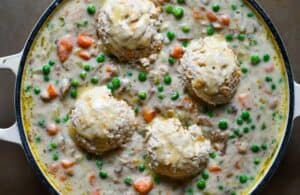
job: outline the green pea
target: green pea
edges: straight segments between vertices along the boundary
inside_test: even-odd
[[[93,76],[91,79],[91,83],[95,85],[98,84],[99,80],[100,79],[96,76]]]
[[[50,79],[49,75],[44,75],[44,80],[45,82],[49,82],[50,80]]]
[[[53,161],[57,161],[59,158],[58,153],[54,152],[56,153],[53,153],[52,158]]]
[[[42,67],[42,71],[44,75],[49,75],[51,70],[51,66],[47,64]]]
[[[96,60],[97,60],[98,63],[103,63],[104,62],[106,58],[104,54],[102,53],[98,55]]]
[[[251,58],[251,63],[254,65],[258,65],[261,61],[260,57],[257,55],[252,55]]]
[[[215,32],[215,30],[213,26],[209,26],[207,29],[207,35],[212,36]]]
[[[182,32],[187,33],[189,33],[191,29],[187,26],[182,26],[181,28]]]
[[[177,7],[173,8],[172,12],[176,19],[181,19],[184,15],[184,9],[180,7]]]
[[[215,3],[212,7],[212,10],[215,12],[219,12],[220,8],[220,5],[216,4]]]
[[[243,120],[240,118],[238,118],[236,122],[237,122],[238,125],[242,125],[243,124]]]
[[[206,185],[206,181],[204,179],[200,179],[197,183],[197,185],[198,189],[202,190],[205,189]]]
[[[167,5],[165,8],[166,13],[170,14],[174,13],[173,12],[174,7],[171,5]]]
[[[87,72],[83,71],[80,73],[80,78],[83,80],[85,80],[87,76]]]
[[[89,64],[85,64],[83,67],[84,70],[88,72],[91,70],[91,66]]]
[[[139,81],[143,82],[147,80],[147,73],[143,72],[140,72],[138,76]]]
[[[272,82],[272,80],[273,80],[271,76],[266,76],[265,79],[266,82]]]
[[[76,88],[77,87],[79,86],[79,81],[75,79],[72,79],[71,84],[71,86]]]
[[[65,122],[66,123],[69,119],[69,115],[68,114],[63,117],[63,122]]]
[[[114,88],[111,82],[106,85],[109,90],[114,91]]]
[[[226,130],[228,128],[228,124],[227,120],[222,119],[222,120],[219,121],[218,125],[219,129],[224,130]]]
[[[245,34],[241,33],[239,33],[237,37],[238,40],[240,41],[244,41],[245,39]]]
[[[245,183],[248,181],[248,177],[245,175],[240,175],[239,178],[240,183],[244,184]]]
[[[142,91],[138,93],[138,96],[140,100],[145,100],[147,97],[147,93],[144,91]]]
[[[254,143],[251,147],[251,151],[255,153],[258,153],[260,150],[259,146],[255,144]]]
[[[241,67],[241,71],[244,75],[245,74],[248,72],[248,68],[244,67]]]
[[[257,165],[259,165],[261,161],[260,160],[259,158],[255,158],[254,160],[254,164]]]
[[[158,91],[161,92],[165,91],[164,90],[164,87],[161,85],[158,86]]]
[[[48,64],[51,66],[55,65],[55,61],[51,60],[49,60]]]
[[[227,34],[226,37],[225,37],[228,42],[232,41],[233,39],[233,34],[229,33],[231,34]]]
[[[35,142],[38,143],[39,143],[43,140],[41,140],[41,136],[36,136],[35,138]]]
[[[52,151],[56,149],[57,149],[57,144],[53,142],[52,141],[49,145],[49,150]]]
[[[177,3],[180,4],[184,4],[185,2],[185,0],[177,0]]]
[[[164,78],[164,83],[168,85],[170,85],[172,82],[172,80],[171,76],[167,75],[165,75]]]
[[[168,59],[168,63],[171,65],[173,65],[175,63],[175,59],[173,57],[169,57]]]
[[[178,99],[180,95],[179,96],[179,92],[176,91],[172,93],[171,96],[171,100],[173,100],[174,101]]]
[[[41,91],[39,87],[35,87],[34,89],[34,93],[37,95],[40,94]]]
[[[213,152],[209,154],[210,158],[215,159],[217,156],[218,155],[214,152]]]
[[[138,170],[141,172],[143,172],[146,168],[145,164],[141,164],[138,166]]]
[[[244,133],[249,133],[249,127],[244,127],[243,130]]]
[[[276,84],[273,83],[271,86],[271,89],[274,90],[276,89]]]
[[[89,4],[87,7],[87,11],[90,15],[94,15],[96,12],[96,6],[92,4]]]
[[[267,150],[267,145],[266,144],[262,144],[261,147],[262,150]]]
[[[252,17],[254,16],[254,13],[252,12],[250,12],[246,15],[251,18]]]
[[[186,48],[188,46],[189,42],[188,40],[183,40],[182,42],[182,46]]]
[[[167,37],[170,41],[174,40],[175,36],[176,36],[174,32],[172,32],[168,31],[167,33]]]
[[[124,182],[127,186],[131,186],[133,182],[132,178],[129,176],[128,176],[124,178]]]
[[[74,88],[70,90],[70,96],[74,99],[78,98],[77,97],[77,90]]]
[[[236,4],[232,4],[231,7],[231,8],[233,11],[237,10],[237,5]]]
[[[207,170],[204,170],[202,173],[202,177],[205,181],[206,180],[209,178],[209,174]]]
[[[246,121],[247,120],[250,118],[250,113],[247,111],[243,111],[241,114],[241,118]]]
[[[266,62],[268,62],[270,59],[270,55],[269,54],[265,54],[263,57],[263,61]]]
[[[119,78],[118,77],[114,77],[111,82],[112,84],[113,89],[117,89],[120,88],[121,84],[121,82]]]
[[[102,179],[106,179],[108,176],[107,172],[103,170],[102,169],[99,173],[99,177]]]
[[[165,96],[161,93],[160,93],[157,95],[158,99],[163,100]]]
[[[44,119],[40,119],[39,118],[38,123],[39,126],[44,128],[45,127],[45,123],[46,123]]]
[[[96,166],[101,170],[103,166],[103,161],[101,159],[97,159],[96,162]]]

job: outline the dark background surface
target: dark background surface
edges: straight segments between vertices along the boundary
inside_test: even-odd
[[[0,5],[0,56],[4,56],[15,53],[21,50],[27,37],[36,21],[48,5],[50,4],[51,0],[1,0]],[[47,192],[41,184],[27,162],[23,151],[21,147],[16,145],[0,141],[0,194],[11,195],[36,195],[47,194]],[[299,25],[300,14],[299,10],[300,6],[300,0],[259,0],[259,1],[278,28],[288,50],[292,67],[295,73],[296,80],[300,83],[300,64],[300,54],[297,46],[300,44],[300,23]],[[261,194],[272,195],[295,195],[300,194],[300,136],[300,119],[295,121],[293,134],[285,156],[279,168],[272,179],[266,186]],[[0,127],[8,127],[14,122],[13,99],[13,94],[14,76],[7,71],[0,70]]]

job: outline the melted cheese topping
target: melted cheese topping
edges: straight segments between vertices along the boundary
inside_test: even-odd
[[[101,138],[119,138],[123,136],[124,132],[128,132],[132,131],[135,124],[135,117],[134,112],[128,105],[125,101],[120,101],[113,98],[110,91],[108,90],[106,86],[101,87],[96,87],[85,92],[80,96],[76,102],[73,110],[71,115],[71,119],[74,126],[78,134],[88,139]]]
[[[157,34],[157,27],[161,23],[156,19],[159,17],[160,9],[156,7],[152,1],[148,0],[134,0],[130,1],[118,0],[106,0],[103,6],[103,10],[100,14],[100,22],[102,22],[103,28],[107,35],[106,40],[116,47],[124,47],[130,49],[146,48],[150,46],[153,39],[161,39],[161,35]]]
[[[189,70],[190,75],[191,79],[199,81],[203,83],[205,93],[210,94],[214,94],[218,93],[219,87],[228,79],[232,76],[232,73],[238,69],[238,63],[237,58],[232,49],[230,49],[225,39],[221,36],[215,36],[211,37],[207,37],[203,39],[193,40],[190,44],[181,61],[181,65],[187,70]]]
[[[189,130],[184,128],[178,119],[172,118],[168,119],[156,118],[148,128],[151,134],[151,136],[148,142],[148,150],[152,159],[157,163],[161,163],[165,165],[170,165],[176,168],[183,168],[188,165],[191,165],[196,168],[200,165],[206,162],[208,157],[209,151],[211,150],[210,141],[201,136],[201,131],[200,127],[196,128],[193,125],[193,129],[199,131],[200,135],[194,136],[189,132]]]

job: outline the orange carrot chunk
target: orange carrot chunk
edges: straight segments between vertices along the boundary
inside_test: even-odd
[[[84,60],[89,60],[91,57],[90,53],[89,53],[85,51],[80,51],[78,54],[79,57]]]
[[[216,173],[220,172],[223,170],[217,165],[212,165],[208,167],[209,172]]]
[[[148,123],[149,123],[154,119],[156,115],[156,111],[154,109],[146,107],[146,108],[143,109],[143,114],[144,120]]]
[[[175,46],[172,51],[171,54],[171,56],[177,59],[179,59],[183,56],[184,52],[183,48],[179,46]]]
[[[77,38],[77,44],[82,48],[86,49],[90,47],[93,43],[94,42],[93,38],[92,38],[89,36],[83,34],[79,34]]]
[[[146,177],[138,179],[134,182],[133,186],[136,191],[141,195],[146,195],[153,189],[154,185],[151,177]]]
[[[57,134],[59,130],[57,125],[53,123],[48,125],[47,124],[46,130],[47,128],[47,133],[51,136],[55,136]]]
[[[59,40],[57,44],[57,54],[61,62],[65,62],[69,57],[72,52],[73,48],[73,46],[72,37],[70,35],[66,35],[59,39]]]
[[[58,92],[56,88],[53,84],[50,84],[47,89],[47,92],[50,99],[53,99],[57,97],[58,96]]]
[[[229,16],[225,15],[222,15],[220,18],[220,23],[225,26],[229,26],[230,24],[230,20]]]
[[[207,10],[206,15],[209,21],[213,22],[218,20],[217,15],[216,17],[216,13],[215,15],[212,11],[208,11]]]
[[[70,160],[64,159],[62,161],[61,159],[61,164],[64,169],[66,169],[71,168],[74,164],[74,162]]]

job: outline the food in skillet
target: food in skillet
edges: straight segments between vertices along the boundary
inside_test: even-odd
[[[160,50],[162,43],[162,35],[159,33],[161,24],[161,16],[160,18],[161,8],[156,6],[151,0],[135,0],[129,1],[125,0],[106,0],[100,12],[98,20],[98,31],[100,39],[101,39],[106,50],[116,56],[121,60],[132,61],[136,59],[148,57],[152,54],[156,53]]]
[[[71,119],[72,125],[71,130],[75,140],[78,144],[89,152],[97,154],[101,154],[119,147],[127,141],[131,136],[136,128],[136,125],[134,111],[128,106],[126,102],[117,100],[112,95],[108,88],[106,86],[102,87],[96,87],[82,93],[75,104],[71,114]]]
[[[182,195],[187,194],[249,194],[249,190],[264,173],[280,141],[282,127],[285,123],[288,100],[286,76],[282,70],[283,64],[270,36],[260,20],[247,5],[247,1],[235,0],[175,0],[167,2],[144,0],[102,0],[66,0],[50,18],[40,32],[32,48],[25,66],[22,96],[22,104],[23,118],[30,146],[43,171],[61,194],[107,195],[124,194],[130,195],[141,194],[157,195],[162,194]],[[112,9],[120,9],[119,15],[113,13]],[[118,23],[108,22],[116,16]],[[138,61],[150,66],[138,66]],[[143,33],[141,37],[133,31]]]
[[[180,62],[178,73],[182,75],[183,80],[190,92],[210,104],[215,105],[229,103],[231,100],[238,86],[240,78],[240,69],[236,55],[228,45],[224,37],[220,36],[213,36],[198,40],[192,40]]]

